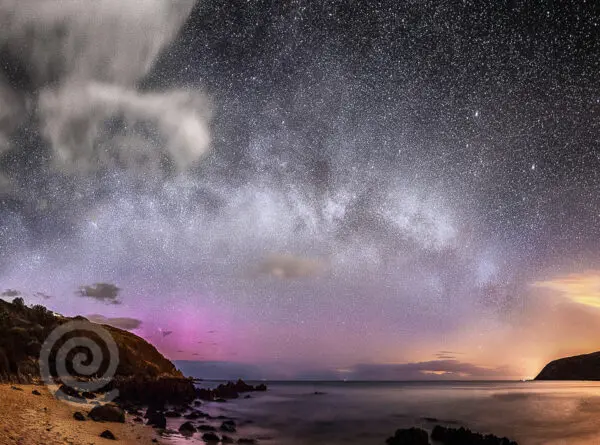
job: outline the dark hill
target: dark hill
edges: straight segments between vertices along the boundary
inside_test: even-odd
[[[588,354],[580,355],[558,359],[551,362],[544,367],[535,380],[600,380],[600,351]]]
[[[27,307],[21,298],[17,298],[11,303],[0,299],[0,382],[28,382],[40,380],[40,372],[38,362],[42,345],[53,330],[66,322],[77,320],[94,327],[99,327],[83,317],[67,318],[53,313],[40,305]],[[114,327],[101,325],[112,336],[119,350],[119,363],[111,386],[119,389],[123,395],[143,401],[150,401],[167,395],[175,399],[193,398],[195,392],[191,380],[185,379],[182,373],[152,345],[134,334]],[[104,344],[98,337],[86,330],[70,332],[57,342],[50,355],[50,370],[54,376],[56,352],[68,339],[75,337],[85,337],[100,345]],[[98,378],[107,369],[110,355],[104,347]],[[72,365],[68,362],[73,358],[73,354],[67,356],[67,370],[72,371]],[[73,351],[90,355],[88,350],[80,348]]]

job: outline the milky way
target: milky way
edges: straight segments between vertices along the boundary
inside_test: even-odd
[[[600,96],[597,83],[600,19],[583,4],[549,8],[504,1],[493,6],[465,2],[281,2],[252,1],[234,5],[146,0],[117,14],[114,0],[96,1],[97,10],[82,12],[84,0],[60,2],[61,8],[31,11],[30,3],[0,0],[1,33],[0,176],[1,288],[23,290],[30,298],[63,313],[93,315],[93,320],[115,320],[152,341],[171,358],[260,364],[270,376],[295,376],[296,371],[316,372],[318,376],[360,375],[381,365],[397,364],[398,379],[405,369],[473,377],[526,376],[554,355],[597,347],[594,327],[579,328],[577,320],[596,320],[596,314],[552,283],[572,273],[591,283],[598,266],[600,134]],[[118,304],[75,294],[80,286],[98,282],[115,283],[121,289]],[[550,330],[564,334],[562,340],[549,341]],[[35,291],[53,298],[33,297]]]

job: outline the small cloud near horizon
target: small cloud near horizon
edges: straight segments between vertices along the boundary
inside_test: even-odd
[[[127,330],[134,330],[138,328],[142,325],[142,321],[137,319],[126,317],[121,317],[109,318],[99,314],[93,314],[86,317],[86,318],[93,323],[109,325],[120,329]]]
[[[359,364],[352,368],[351,372],[346,374],[346,378],[350,378],[358,380],[421,380],[431,378],[470,379],[497,379],[513,377],[517,374],[506,367],[489,368],[453,359],[443,359],[420,362],[396,364]]]

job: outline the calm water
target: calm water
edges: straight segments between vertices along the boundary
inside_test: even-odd
[[[271,445],[281,444],[290,445],[318,444],[337,445],[348,444],[383,445],[387,437],[400,427],[418,426],[430,430],[435,425],[464,426],[480,432],[492,433],[519,441],[519,445],[600,444],[600,382],[508,382],[360,383],[286,383],[270,383],[267,393],[252,393],[252,399],[241,399],[224,403],[205,403],[200,409],[214,415],[225,415],[236,419],[239,425],[238,433],[229,436],[258,438],[260,443]],[[191,440],[174,436],[167,442],[192,444],[200,441],[201,434],[196,433]],[[180,421],[170,424],[170,428],[177,428]],[[315,390],[326,394],[315,395]],[[220,423],[212,422],[217,428]]]

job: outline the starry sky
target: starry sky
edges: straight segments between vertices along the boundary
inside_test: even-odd
[[[141,0],[124,6],[117,0],[28,1],[0,0],[0,287],[10,299],[17,289],[29,304],[41,303],[56,311],[124,327],[148,339],[169,358],[267,378],[421,379],[426,378],[524,378],[534,376],[549,359],[600,349],[600,9],[594,2],[456,1],[289,1]]]

